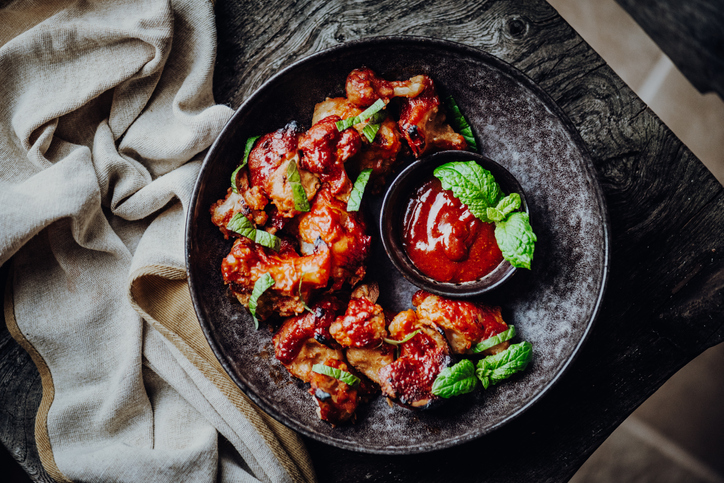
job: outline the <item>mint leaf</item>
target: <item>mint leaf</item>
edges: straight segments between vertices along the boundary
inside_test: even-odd
[[[287,172],[287,179],[292,190],[292,195],[296,210],[302,212],[310,212],[310,207],[306,192],[301,184],[301,177],[295,161],[291,160],[288,165]]]
[[[258,135],[257,136],[251,137],[247,139],[245,147],[245,150],[241,165],[242,167],[246,165],[247,164],[249,155],[255,143],[255,142],[262,136]]]
[[[231,185],[233,193],[239,194],[238,193],[238,180],[237,182],[238,173],[245,165],[247,163],[245,163],[240,165],[232,172],[231,179]]]
[[[451,367],[444,368],[438,375],[435,380],[432,387],[432,394],[445,398],[449,398],[455,396],[465,394],[471,392],[476,388],[478,381],[475,376],[475,367],[470,360],[465,359]]]
[[[405,343],[409,341],[410,340],[422,330],[418,329],[404,337],[403,339],[398,341],[393,339],[383,338],[383,341],[389,344],[397,346]]]
[[[256,136],[247,139],[245,149],[244,155],[242,159],[241,164],[232,172],[231,179],[231,185],[233,193],[238,193],[238,187],[237,180],[238,172],[246,165],[248,161],[248,157],[252,149],[254,144],[261,136]]]
[[[299,298],[302,303],[304,309],[313,314],[315,313],[306,303],[302,295],[302,285],[303,279],[307,272],[303,272],[300,277],[300,279],[298,289],[298,294]]]
[[[235,213],[234,215],[227,225],[226,228],[259,244],[275,251],[278,251],[280,247],[280,239],[273,235],[265,231],[256,229],[255,225],[241,213]]]
[[[490,207],[486,208],[486,216],[490,223],[491,222],[502,221],[505,217],[505,215],[500,210],[496,208],[495,208]]]
[[[275,251],[278,251],[280,247],[280,239],[277,237],[263,230],[256,230],[255,235],[254,241],[259,244]]]
[[[259,329],[259,322],[256,316],[256,311],[259,299],[264,292],[275,284],[275,281],[269,273],[266,273],[255,282],[249,302],[249,310],[253,318],[255,325],[255,329]]]
[[[486,390],[490,384],[496,385],[499,382],[508,378],[512,375],[525,369],[530,361],[532,356],[532,345],[528,342],[520,342],[522,343],[512,345],[506,350],[498,354],[484,358],[478,362],[475,373],[482,383]]]
[[[434,170],[434,174],[441,182],[443,189],[451,190],[458,199],[467,206],[474,216],[485,222],[489,222],[487,215],[487,208],[496,206],[502,195],[500,187],[494,178],[491,172],[481,167],[474,161],[466,162],[452,162],[441,165]]]
[[[516,332],[514,326],[510,325],[506,331],[500,333],[490,337],[478,343],[476,346],[471,349],[471,352],[476,354],[484,351],[501,343],[511,339],[515,336]]]
[[[340,132],[354,125],[365,121],[372,118],[372,116],[376,114],[387,106],[381,99],[379,99],[359,115],[336,122],[335,124],[337,128]]]
[[[321,364],[314,364],[312,367],[312,371],[314,372],[332,377],[341,381],[352,387],[356,386],[360,383],[360,379],[352,374],[343,370],[331,367]]]
[[[476,142],[471,128],[467,121],[460,110],[457,104],[452,96],[448,96],[444,102],[450,117],[448,121],[455,131],[461,134],[472,151],[476,152],[478,151]]]
[[[368,182],[373,169],[369,168],[362,171],[358,176],[353,186],[352,192],[350,194],[346,209],[350,212],[359,210],[366,185]]]
[[[520,195],[517,193],[512,193],[507,196],[501,199],[497,204],[496,209],[502,213],[504,217],[510,213],[520,208],[522,203]]]
[[[240,235],[255,241],[256,235],[256,227],[247,217],[240,213],[235,213],[234,215],[228,223],[226,227],[229,230],[237,233]]]
[[[382,124],[377,123],[375,124],[369,123],[363,127],[363,134],[371,144],[373,142]]]
[[[523,212],[513,212],[506,220],[496,222],[495,233],[495,237],[504,259],[510,262],[514,267],[530,269],[537,237],[534,233],[530,224],[528,214]]]

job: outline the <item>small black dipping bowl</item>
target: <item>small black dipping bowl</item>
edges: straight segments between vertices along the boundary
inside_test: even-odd
[[[492,272],[475,281],[456,283],[438,281],[422,273],[410,260],[404,248],[403,242],[404,220],[407,203],[417,189],[432,176],[435,168],[449,162],[458,162],[475,161],[482,167],[491,172],[505,195],[515,192],[521,196],[521,210],[530,215],[523,190],[519,183],[509,171],[496,162],[482,155],[466,151],[442,151],[422,158],[409,166],[398,175],[387,191],[382,204],[380,219],[380,230],[383,246],[391,261],[406,279],[418,287],[432,293],[443,296],[460,298],[480,295],[498,287],[511,277],[517,269],[504,259]]]

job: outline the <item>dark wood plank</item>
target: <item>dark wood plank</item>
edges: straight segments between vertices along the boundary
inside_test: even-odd
[[[54,481],[45,471],[40,461],[34,437],[35,418],[42,394],[40,376],[28,353],[18,345],[10,335],[4,322],[4,310],[0,310],[0,382],[0,441],[12,457],[34,482],[50,483]],[[10,262],[0,267],[0,294],[4,295]],[[6,461],[7,468],[3,468],[3,473],[6,477],[15,471],[10,461]],[[19,479],[12,481],[24,481]]]
[[[696,88],[703,93],[715,91],[724,99],[724,3],[719,0],[616,0],[650,36]]]

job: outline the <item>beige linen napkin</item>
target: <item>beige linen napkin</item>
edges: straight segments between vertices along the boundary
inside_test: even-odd
[[[5,317],[12,335],[28,350],[40,371],[44,395],[36,421],[36,439],[44,468],[58,481],[306,481],[315,479],[308,457],[299,437],[258,410],[230,380],[212,354],[193,314],[183,268],[184,216],[202,156],[231,114],[229,107],[215,105],[211,88],[215,51],[215,28],[212,4],[204,0],[116,0],[111,2],[18,0],[0,8],[0,232],[0,265],[12,258],[12,272],[5,298]]]

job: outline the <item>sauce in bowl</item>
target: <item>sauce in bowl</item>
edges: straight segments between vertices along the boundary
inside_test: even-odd
[[[402,244],[410,260],[421,272],[437,281],[456,283],[475,281],[490,273],[502,262],[503,258],[494,236],[494,224],[483,222],[476,218],[461,201],[456,198],[451,191],[442,189],[440,181],[436,178],[432,177],[414,191],[407,204],[404,220]]]

